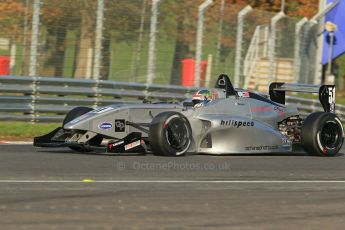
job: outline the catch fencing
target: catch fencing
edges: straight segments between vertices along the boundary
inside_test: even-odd
[[[197,88],[176,86],[156,85],[150,85],[139,83],[129,83],[98,80],[86,80],[40,77],[10,77],[0,77],[0,120],[7,121],[53,122],[61,122],[68,111],[77,106],[86,106],[94,108],[119,103],[140,103],[165,102],[173,103],[181,101],[191,97]],[[287,97],[287,103],[294,105],[305,115],[316,111],[322,111],[322,108],[318,100],[305,99],[296,97]],[[336,111],[343,121],[345,121],[345,106],[337,105]]]
[[[303,83],[313,83],[315,72],[315,54],[318,31],[308,22],[298,24],[298,20],[285,16],[278,18],[276,13],[252,9],[243,14],[243,9],[250,7],[242,4],[237,4],[224,0],[190,0],[186,1],[168,0],[73,0],[9,0],[0,2],[0,24],[2,28],[0,32],[0,55],[10,59],[8,75],[23,76],[41,76],[118,81],[128,82],[181,85],[182,80],[183,60],[190,59],[207,63],[207,68],[200,68],[203,78],[197,82],[195,77],[196,69],[190,73],[185,82],[191,85],[209,86],[221,72],[231,76],[235,86],[242,87],[248,77],[244,65],[246,55],[251,52],[250,45],[257,26],[268,26],[270,31],[266,41],[267,53],[266,57],[270,62],[270,70],[264,74],[275,80],[275,58],[291,58],[298,67],[295,73],[297,81]]]

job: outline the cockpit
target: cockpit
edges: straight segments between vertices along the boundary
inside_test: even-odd
[[[228,76],[224,74],[221,74],[218,78],[217,80],[214,88],[208,89],[203,88],[194,93],[191,104],[190,102],[184,103],[185,105],[192,106],[195,108],[199,108],[204,106],[210,102],[216,99],[222,98],[226,98],[232,95],[237,95],[237,93],[234,88]]]

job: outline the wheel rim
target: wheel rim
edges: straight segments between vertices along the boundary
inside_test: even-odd
[[[189,133],[188,128],[186,123],[180,120],[182,119],[178,118],[173,118],[173,119],[169,121],[166,125],[166,139],[169,145],[174,149],[178,151],[184,150],[184,148],[188,145],[189,141]]]
[[[320,139],[322,146],[329,149],[333,149],[337,147],[340,141],[339,134],[340,130],[338,125],[336,123],[332,122],[327,122],[323,127],[320,134]]]

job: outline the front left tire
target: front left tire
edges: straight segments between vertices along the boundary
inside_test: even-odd
[[[186,153],[191,145],[192,139],[192,131],[189,123],[186,117],[181,114],[177,112],[164,112],[157,115],[152,121],[149,130],[149,141],[151,149],[154,153],[158,155],[171,156],[180,156]]]

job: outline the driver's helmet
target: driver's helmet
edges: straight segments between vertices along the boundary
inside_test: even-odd
[[[212,92],[206,89],[200,89],[202,90],[198,90],[193,96],[192,101],[194,105],[195,108],[201,107],[203,106],[213,99],[213,95]]]

